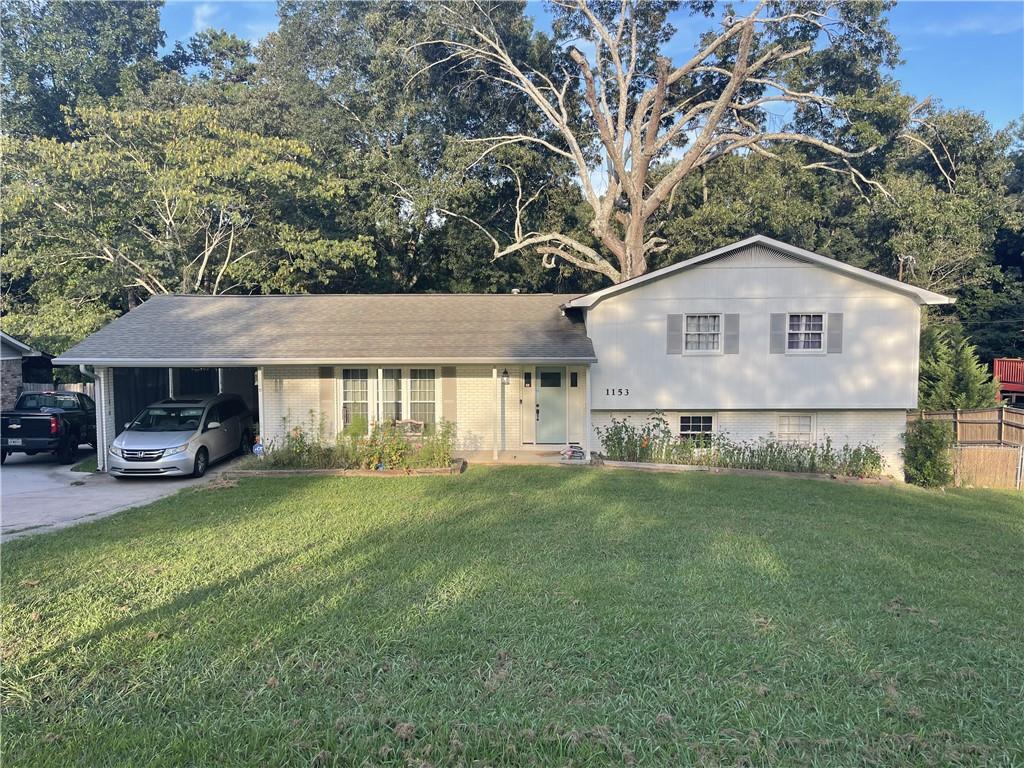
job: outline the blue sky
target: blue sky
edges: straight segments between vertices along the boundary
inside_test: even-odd
[[[890,15],[890,26],[899,38],[906,63],[898,68],[896,75],[903,82],[904,90],[919,98],[930,95],[939,99],[948,107],[961,107],[984,113],[995,126],[1001,127],[1024,114],[1024,2],[1013,0],[1005,2],[944,2],[918,0],[899,3]],[[239,0],[223,2],[169,0],[161,15],[168,46],[208,27],[223,28],[255,42],[277,27],[276,3]],[[542,3],[530,3],[539,18],[544,16]]]

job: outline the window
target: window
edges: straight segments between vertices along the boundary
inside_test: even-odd
[[[578,388],[578,372],[572,371],[574,372],[570,372],[570,387],[574,388]]]
[[[381,415],[384,422],[396,421],[402,419],[402,370],[397,368],[382,369],[381,392]]]
[[[685,322],[684,351],[690,352],[695,351],[716,351],[720,349],[721,322],[721,316],[717,314],[687,314]]]
[[[342,369],[342,396],[343,402],[342,409],[343,427],[347,428],[355,422],[361,422],[368,425],[368,369],[347,369]]]
[[[412,420],[422,422],[426,424],[433,424],[435,420],[435,369],[410,369],[409,373],[410,385],[410,410],[409,415]]]
[[[812,443],[814,434],[813,423],[813,416],[809,414],[787,414],[778,416],[778,439],[783,442]]]
[[[209,429],[213,423],[220,423],[224,420],[223,415],[222,406],[219,404],[215,404],[209,407],[204,424],[204,429]]]
[[[704,442],[713,432],[713,416],[709,415],[682,415],[680,418],[680,438],[692,440],[695,442]]]
[[[541,371],[539,374],[539,385],[543,388],[560,388],[562,385],[562,376],[560,371]]]
[[[824,330],[824,314],[789,314],[787,325],[787,351],[821,351],[825,348],[823,344]]]
[[[523,375],[524,377],[523,381],[525,389],[532,387],[532,372],[526,371]]]

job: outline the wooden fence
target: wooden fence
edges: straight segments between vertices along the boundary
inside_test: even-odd
[[[969,409],[949,411],[911,412],[907,419],[912,421],[919,418],[951,422],[958,445],[1006,445],[1017,446],[1024,445],[1024,410],[1012,407],[997,407],[981,409]]]
[[[957,443],[953,450],[955,485],[1022,490],[1024,483],[1024,409],[1009,407],[996,407],[981,409],[963,409],[950,411],[912,412],[908,415],[908,421],[923,419],[949,422]]]

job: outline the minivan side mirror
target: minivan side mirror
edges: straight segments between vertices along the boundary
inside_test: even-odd
[[[207,424],[206,430],[211,430],[219,428],[221,425],[221,423],[217,421],[212,421]]]
[[[124,425],[124,429],[126,430],[130,429],[132,422],[126,422]]]

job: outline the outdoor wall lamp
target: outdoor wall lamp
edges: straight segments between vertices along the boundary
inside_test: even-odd
[[[508,370],[506,368],[501,371],[501,381],[502,385],[507,385],[510,383],[510,379]]]

